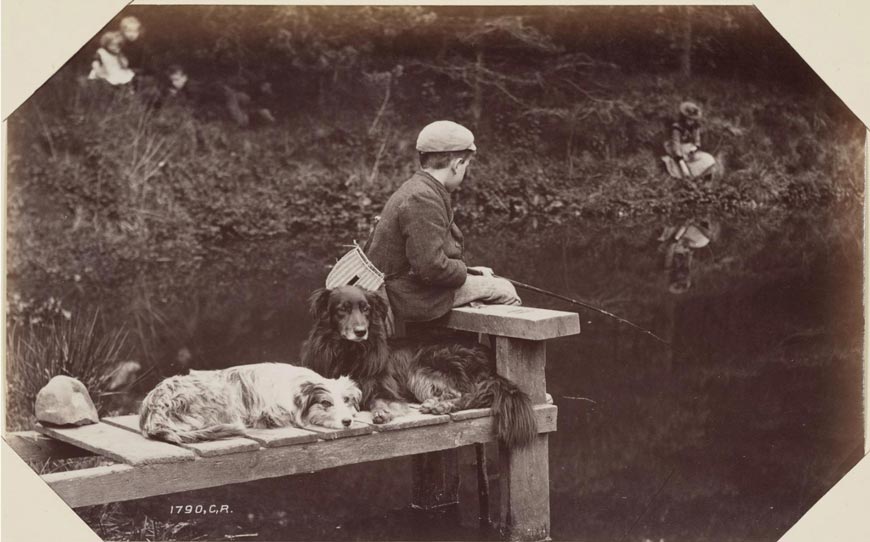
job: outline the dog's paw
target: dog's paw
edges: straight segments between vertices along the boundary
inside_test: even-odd
[[[429,398],[422,403],[419,408],[419,411],[422,413],[428,414],[432,413],[432,409],[438,404],[439,400],[438,398]]]
[[[449,413],[454,410],[454,405],[453,401],[446,401],[435,398],[431,398],[423,402],[420,408],[421,413],[440,415]]]
[[[390,422],[393,418],[392,413],[385,409],[376,409],[371,412],[372,418],[373,423],[378,424],[382,424]]]

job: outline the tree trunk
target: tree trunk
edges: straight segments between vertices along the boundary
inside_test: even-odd
[[[681,75],[686,78],[691,77],[692,57],[692,17],[691,13],[692,9],[690,6],[685,6],[684,11],[683,32],[682,36],[681,57],[680,61],[681,67]]]

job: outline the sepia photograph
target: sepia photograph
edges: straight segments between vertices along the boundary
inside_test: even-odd
[[[778,540],[864,457],[868,449],[865,371],[864,239],[867,127],[755,6],[132,5],[117,13],[5,120],[5,290],[4,441],[100,539],[110,541],[576,540],[641,542]]]

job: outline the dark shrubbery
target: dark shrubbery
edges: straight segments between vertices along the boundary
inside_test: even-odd
[[[9,199],[10,271],[14,276],[27,270],[79,272],[93,262],[96,247],[100,266],[165,259],[183,263],[226,241],[329,231],[339,240],[361,239],[391,190],[413,171],[415,158],[412,146],[419,126],[402,121],[405,110],[422,107],[417,100],[392,99],[384,110],[345,110],[345,120],[330,122],[300,111],[288,112],[276,125],[242,129],[223,119],[204,119],[189,105],[168,103],[159,108],[135,94],[108,88],[76,86],[61,99],[49,99],[59,88],[45,88],[12,120]],[[763,94],[751,85],[697,78],[679,92],[670,80],[609,74],[597,78],[598,91],[557,104],[553,95],[540,96],[540,106],[524,108],[494,99],[488,105],[500,123],[476,130],[480,151],[465,188],[457,195],[458,218],[466,228],[484,230],[498,224],[539,225],[565,222],[580,216],[628,217],[655,214],[691,213],[701,207],[730,212],[775,206],[856,205],[863,199],[861,131],[843,127],[816,97],[793,96],[785,107],[780,94]],[[662,128],[674,105],[688,95],[699,101],[705,110],[704,148],[718,157],[727,171],[723,178],[711,183],[685,184],[665,176],[660,165]],[[397,82],[397,95],[414,96],[423,75]],[[381,114],[373,131],[371,119]]]

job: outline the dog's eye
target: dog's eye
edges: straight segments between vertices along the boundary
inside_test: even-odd
[[[366,314],[370,311],[370,307],[367,305],[361,305],[360,307],[361,313],[362,311],[365,315]]]
[[[324,400],[319,403],[325,408],[331,408],[333,405],[333,403],[329,400]]]

